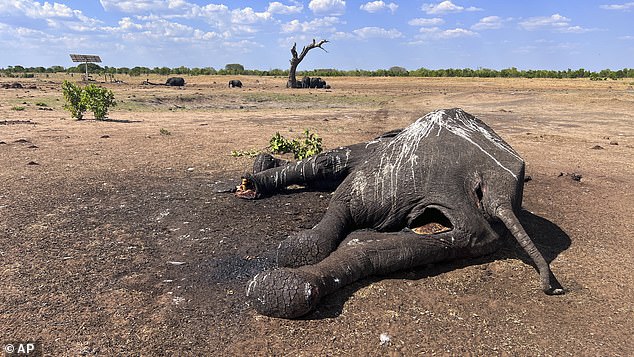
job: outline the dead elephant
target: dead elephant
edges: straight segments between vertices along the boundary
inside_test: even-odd
[[[370,275],[385,274],[440,261],[484,255],[495,250],[501,233],[508,230],[528,254],[538,269],[543,291],[548,294],[562,294],[563,290],[552,273],[548,264],[525,231],[515,213],[521,208],[525,163],[513,149],[482,121],[460,109],[450,109],[431,112],[404,129],[387,133],[372,141],[340,148],[292,164],[263,154],[256,160],[254,174],[245,175],[235,194],[240,197],[255,198],[270,194],[293,184],[310,185],[317,183],[329,183],[336,188],[325,215],[316,226],[293,235],[280,243],[277,249],[277,262],[280,268],[261,272],[249,281],[246,294],[258,313],[275,317],[294,318],[307,314],[314,309],[322,297],[348,284]]]

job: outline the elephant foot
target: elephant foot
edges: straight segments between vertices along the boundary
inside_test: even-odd
[[[279,159],[270,154],[265,153],[261,153],[255,158],[253,166],[253,174],[266,170],[284,165],[288,163],[286,160]]]
[[[240,185],[236,186],[236,189],[234,195],[239,198],[246,199],[256,199],[261,197],[261,191],[258,187],[257,182],[251,174],[245,174],[242,178]]]
[[[319,302],[323,288],[319,278],[313,274],[299,270],[289,269],[277,269],[260,273],[250,280],[247,288],[246,295],[258,313],[272,317],[286,318],[290,319],[300,317],[312,311]]]
[[[277,249],[277,264],[281,267],[290,267],[294,268],[306,265],[312,265],[321,261],[329,255],[335,248],[313,230],[306,230],[289,237],[280,243]]]

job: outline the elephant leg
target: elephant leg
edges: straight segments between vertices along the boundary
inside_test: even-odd
[[[468,249],[454,246],[451,232],[429,235],[420,235],[410,231],[404,231],[396,233],[381,233],[370,231],[358,231],[351,234],[342,242],[340,247],[318,263],[297,268],[284,268],[266,271],[255,276],[248,284],[247,295],[259,313],[273,317],[294,318],[307,314],[315,308],[322,297],[331,293],[344,286],[370,275],[385,274],[426,264],[469,256],[472,247]],[[494,250],[492,248],[480,247],[476,250],[478,255]]]
[[[236,196],[242,198],[253,199],[276,192],[291,185],[319,186],[323,185],[336,186],[345,178],[350,169],[356,162],[354,152],[349,148],[342,148],[318,154],[303,160],[292,163],[277,162],[281,166],[275,166],[276,162],[264,156],[256,160],[258,167],[254,167],[255,170],[269,166],[274,166],[252,174],[248,173],[243,176],[241,186],[237,187]]]
[[[352,222],[348,206],[341,204],[336,204],[331,202],[331,204],[320,222],[311,229],[298,232],[290,236],[279,244],[277,248],[277,265],[283,267],[298,267],[306,265],[314,264],[321,261],[333,252],[350,231],[350,222]]]
[[[288,164],[288,161],[281,159],[275,158],[272,154],[262,153],[255,157],[253,168],[253,174],[257,173],[273,168],[281,166]]]

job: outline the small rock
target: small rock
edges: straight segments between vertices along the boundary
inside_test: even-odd
[[[171,264],[172,265],[182,265],[186,264],[186,262],[176,261],[168,261],[167,263]]]
[[[582,175],[575,173],[573,173],[570,175],[572,180],[580,182],[582,179]]]
[[[193,169],[195,168],[191,167],[186,170],[189,172],[191,172],[195,170]]]
[[[379,337],[380,339],[380,345],[382,346],[386,346],[390,344],[391,340],[391,336],[386,333],[381,333]]]
[[[603,147],[599,145],[596,145],[594,146],[590,149],[599,150],[604,149]]]
[[[39,147],[35,145],[31,145],[27,147],[33,149],[35,148],[37,148]]]
[[[27,139],[21,138],[14,141],[16,143],[29,143],[29,141]]]
[[[110,136],[108,135],[103,135],[99,138],[110,138]]]
[[[532,177],[530,175],[527,175],[526,177],[525,175],[524,182],[527,182],[532,181]]]
[[[40,164],[34,161],[31,161],[26,164],[28,165],[40,165]]]
[[[617,141],[610,141],[609,144],[612,145],[619,145]]]

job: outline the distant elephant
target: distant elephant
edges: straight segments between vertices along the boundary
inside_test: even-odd
[[[243,84],[242,83],[240,80],[230,80],[228,83],[229,88],[236,87],[237,87],[241,88]]]
[[[302,85],[297,87],[304,88],[310,88],[311,80],[311,78],[307,76],[304,76],[299,84],[301,84]]]
[[[315,77],[317,78],[311,78],[310,81],[310,88],[320,88],[318,89],[324,88],[324,87],[326,84],[326,82],[319,77]]]
[[[185,81],[184,78],[180,77],[172,77],[168,78],[165,84],[165,85],[170,86],[183,86],[185,85]]]
[[[21,89],[24,87],[18,82],[13,82],[15,83],[7,84],[8,83],[2,84],[2,88],[7,89],[11,88],[12,89]]]

